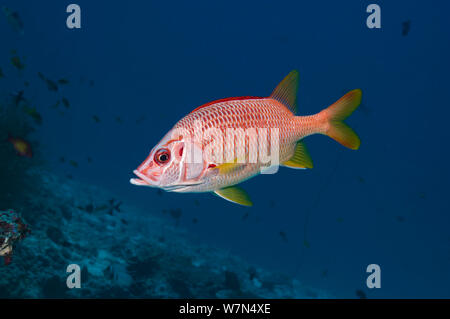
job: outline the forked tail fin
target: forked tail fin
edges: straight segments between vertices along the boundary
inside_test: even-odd
[[[359,89],[355,89],[346,94],[336,102],[323,111],[325,113],[328,120],[328,125],[325,134],[332,138],[344,146],[355,150],[359,148],[360,144],[360,140],[358,136],[348,125],[342,121],[352,114],[355,109],[361,104],[362,91]]]

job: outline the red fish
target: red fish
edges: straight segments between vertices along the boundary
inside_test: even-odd
[[[360,140],[354,131],[343,122],[360,104],[362,94],[360,89],[351,91],[329,107],[314,115],[304,116],[295,116],[298,81],[298,72],[294,70],[281,82],[269,97],[244,97],[230,98],[214,101],[198,107],[179,121],[151,151],[148,157],[133,173],[138,176],[129,181],[135,185],[156,187],[175,192],[212,192],[229,201],[248,206],[253,205],[247,193],[235,185],[260,173],[276,172],[279,165],[292,168],[312,168],[313,164],[303,141],[305,137],[315,134],[327,135],[350,149],[359,149]]]
[[[8,135],[7,141],[12,144],[14,148],[19,156],[31,158],[33,155],[32,149],[30,143],[19,137],[13,137],[10,135]]]

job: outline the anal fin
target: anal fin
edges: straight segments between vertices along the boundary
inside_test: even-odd
[[[282,163],[283,165],[284,166],[297,169],[302,168],[302,169],[309,168],[313,168],[313,165],[312,160],[306,147],[304,143],[300,141],[296,143],[294,154],[288,161]]]
[[[217,190],[214,193],[219,196],[231,202],[245,206],[252,206],[253,204],[248,195],[243,189],[237,186],[230,186],[232,187],[228,187]]]

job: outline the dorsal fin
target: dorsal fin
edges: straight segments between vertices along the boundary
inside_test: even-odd
[[[220,99],[213,101],[207,103],[200,106],[196,108],[192,111],[190,112],[192,113],[198,110],[206,107],[211,105],[223,102],[239,100],[256,99],[262,99],[262,97],[246,96],[242,96],[240,97],[233,97]]]
[[[291,112],[295,114],[297,105],[296,104],[298,85],[299,74],[297,70],[293,70],[282,80],[272,93],[270,97],[284,104]]]

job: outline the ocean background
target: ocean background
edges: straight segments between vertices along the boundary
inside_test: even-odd
[[[363,294],[368,298],[450,298],[450,213],[448,149],[450,42],[449,1],[376,1],[381,8],[381,29],[368,29],[366,7],[375,1],[180,1],[137,1],[119,2],[76,0],[81,9],[81,29],[68,30],[66,8],[70,1],[0,1],[18,13],[24,24],[24,35],[14,32],[2,13],[0,17],[0,65],[6,77],[0,79],[0,94],[7,98],[12,91],[24,90],[24,96],[41,114],[43,122],[30,137],[36,144],[37,154],[49,171],[59,177],[59,183],[74,182],[94,186],[115,194],[118,200],[137,208],[142,222],[157,219],[183,232],[189,245],[207,245],[274,273],[280,273],[337,298],[359,298]],[[350,151],[324,135],[305,139],[314,163],[313,170],[280,169],[276,175],[260,175],[242,184],[255,204],[250,208],[234,205],[210,194],[177,194],[131,185],[132,172],[146,157],[151,149],[176,122],[196,107],[213,100],[234,96],[268,96],[279,82],[293,69],[299,70],[298,115],[315,114],[352,89],[362,88],[363,104],[347,121],[360,136],[362,143],[359,151]],[[377,263],[381,268],[381,289],[367,289],[366,266]],[[37,72],[50,79],[66,78],[70,83],[59,86],[58,92],[49,91]],[[11,50],[15,50],[25,66],[22,71],[11,65]],[[70,101],[70,107],[51,107],[63,97]],[[145,239],[147,228],[133,230],[123,227],[122,232],[137,232]],[[3,281],[1,297],[10,297],[7,282]],[[410,21],[409,33],[402,36],[402,23]],[[31,239],[31,235],[17,245],[15,255]],[[7,266],[0,266],[1,273],[19,262],[19,257]],[[10,282],[21,282],[10,269]],[[65,281],[65,268],[61,268],[61,279]],[[181,213],[176,219],[170,210]],[[68,162],[76,161],[78,168]]]

